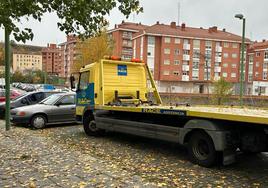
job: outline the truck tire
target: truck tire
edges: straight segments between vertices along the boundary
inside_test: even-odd
[[[104,132],[104,131],[96,127],[96,123],[93,117],[92,119],[90,116],[87,116],[83,118],[83,126],[85,133],[89,136],[102,136]]]
[[[187,147],[190,160],[194,163],[204,167],[210,167],[214,165],[217,161],[217,153],[215,149],[214,144],[212,140],[209,135],[204,132],[200,131],[198,132],[194,132],[191,136],[188,143],[188,147]]]

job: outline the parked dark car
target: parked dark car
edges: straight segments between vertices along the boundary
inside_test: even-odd
[[[56,94],[49,97],[38,104],[16,108],[11,111],[11,122],[15,124],[29,124],[34,128],[39,129],[44,128],[47,124],[58,123],[75,122],[75,94],[73,93],[62,93],[60,94]]]
[[[10,108],[13,109],[19,107],[36,104],[40,102],[51,95],[54,94],[60,93],[61,92],[45,91],[39,91],[37,92],[33,92],[25,93],[18,97],[11,100],[10,103]],[[3,103],[0,103],[0,117],[3,118],[5,114],[5,109],[6,105],[5,102],[1,102]]]

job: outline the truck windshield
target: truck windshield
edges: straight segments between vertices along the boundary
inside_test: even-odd
[[[79,83],[78,88],[79,86],[79,90],[85,90],[87,87],[89,80],[89,71],[85,72],[84,72],[80,74]]]

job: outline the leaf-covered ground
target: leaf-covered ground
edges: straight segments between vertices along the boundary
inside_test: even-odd
[[[174,144],[148,139],[115,133],[110,133],[103,137],[88,137],[84,134],[82,126],[78,125],[52,126],[43,130],[33,130],[23,127],[12,127],[11,131],[5,133],[4,122],[0,122],[0,187],[268,187],[268,154],[264,153],[253,156],[239,155],[237,163],[227,167],[220,166],[209,169],[200,167],[191,163],[187,159],[187,153],[185,149]]]

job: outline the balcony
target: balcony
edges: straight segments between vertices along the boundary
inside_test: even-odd
[[[189,81],[189,75],[182,75],[182,81]]]
[[[189,71],[189,65],[183,65],[182,67],[182,71]]]
[[[222,57],[215,57],[215,62],[222,62]]]
[[[222,47],[220,46],[216,46],[215,51],[218,52],[222,52]]]
[[[190,44],[183,44],[183,49],[186,50],[190,50]]]
[[[190,55],[188,55],[184,54],[183,57],[183,61],[190,61]]]
[[[216,73],[220,73],[221,71],[221,67],[214,67],[214,72]]]

